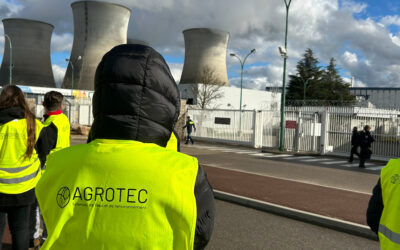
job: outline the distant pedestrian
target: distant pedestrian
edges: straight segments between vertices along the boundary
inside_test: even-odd
[[[367,125],[363,128],[365,129],[360,133],[359,138],[359,142],[361,150],[360,153],[360,160],[359,167],[361,168],[365,168],[365,162],[366,160],[371,158],[372,151],[370,150],[371,144],[375,141],[370,133],[370,131],[371,127]]]
[[[187,138],[185,144],[189,144],[188,143],[190,140],[193,145],[194,141],[191,136],[191,134],[194,128],[194,132],[196,132],[196,128],[194,123],[190,118],[190,116],[187,116],[187,120],[185,126],[184,125],[183,129],[186,128],[187,130]]]
[[[360,157],[360,154],[358,153],[359,141],[359,135],[358,128],[356,127],[354,127],[352,132],[351,145],[352,145],[350,155],[349,162],[352,163],[353,161],[353,156],[354,154]]]

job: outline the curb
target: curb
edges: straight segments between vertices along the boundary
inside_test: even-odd
[[[266,202],[237,195],[217,190],[214,190],[214,194],[215,198],[221,200],[241,205],[259,210],[294,219],[317,225],[358,236],[359,236],[378,241],[377,235],[367,226],[338,219],[328,217],[320,215],[275,204]]]

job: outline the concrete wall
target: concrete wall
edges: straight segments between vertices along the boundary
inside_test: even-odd
[[[12,83],[16,84],[45,87],[56,87],[52,69],[50,54],[50,49],[51,37],[54,27],[50,24],[39,21],[15,18],[8,19],[3,19],[4,31],[11,39],[12,45],[12,62],[13,66],[12,73]],[[10,56],[9,43],[7,38],[5,38],[3,59],[0,70],[0,85],[3,86],[9,83],[9,72]]]
[[[180,82],[181,84],[190,83],[201,83],[201,73],[206,68],[213,70],[220,83],[223,85],[228,86],[229,84],[227,76],[226,63],[226,56],[229,37],[229,33],[224,31],[214,29],[202,28],[195,28],[183,31],[185,43],[185,56],[183,69]]]
[[[279,110],[280,106],[281,94],[279,93],[262,90],[246,89],[242,89],[242,110]],[[221,86],[219,91],[222,95],[222,97],[218,99],[211,102],[207,108],[210,109],[224,109],[240,110],[240,88],[233,87]],[[197,85],[200,89],[199,93],[203,87],[203,84],[180,84],[178,86],[181,95],[181,99],[192,99],[196,100],[195,91],[193,91],[196,86]],[[196,108],[196,105],[191,105],[192,108]]]
[[[94,90],[94,77],[96,69],[104,54],[117,45],[123,44],[127,44],[127,32],[131,11],[125,6],[110,3],[91,1],[79,1],[71,4],[74,18],[74,40],[72,49],[70,59],[74,66],[74,89],[90,90]],[[64,88],[72,88],[71,74],[72,69],[70,64],[69,64],[62,86]],[[81,56],[80,60],[77,59]]]

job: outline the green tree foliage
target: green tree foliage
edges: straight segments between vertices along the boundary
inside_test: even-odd
[[[287,100],[288,104],[295,103],[300,103],[292,101],[304,101],[305,104],[319,100],[321,104],[331,101],[347,103],[354,101],[355,99],[354,95],[351,95],[349,91],[349,84],[345,83],[339,74],[335,63],[335,59],[332,57],[329,64],[324,71],[319,65],[318,67],[319,62],[311,49],[307,49],[301,60],[297,63],[297,74],[289,76],[289,82]]]

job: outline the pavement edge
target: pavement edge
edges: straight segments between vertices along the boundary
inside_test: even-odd
[[[359,236],[378,241],[378,238],[376,234],[370,230],[370,228],[364,225],[359,224],[337,219],[324,216],[308,212],[274,204],[229,193],[217,190],[214,190],[214,194],[215,198],[221,200],[234,203],[259,210],[294,219],[301,221],[306,222],[336,230],[354,235]]]

